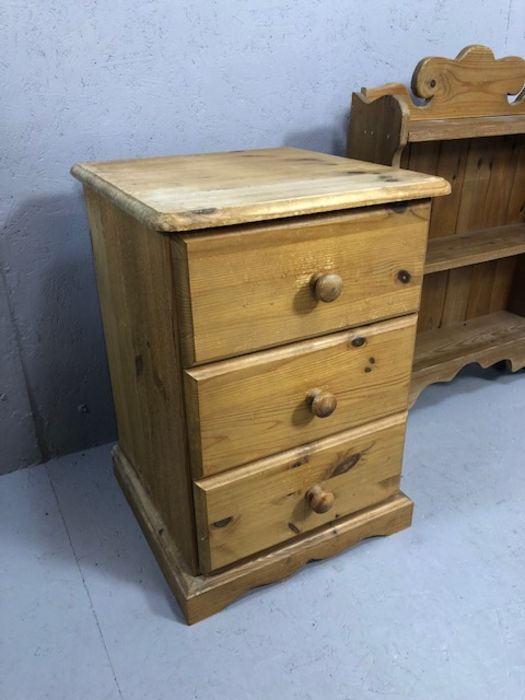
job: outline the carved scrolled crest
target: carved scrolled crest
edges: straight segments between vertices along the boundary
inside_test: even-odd
[[[443,118],[457,116],[472,116],[507,115],[525,112],[525,60],[519,57],[508,57],[496,59],[490,48],[480,45],[472,45],[463,49],[454,60],[437,57],[424,58],[415,69],[412,79],[412,89],[416,97],[426,100],[426,103],[416,108],[412,102],[411,109],[412,117],[417,117],[419,112],[426,118]],[[509,95],[519,95],[514,102],[509,102]]]
[[[413,73],[411,84],[412,92],[402,83],[389,83],[376,88],[361,88],[360,99],[369,104],[383,97],[393,96],[409,110],[410,120],[447,118],[454,117],[480,117],[525,114],[525,59],[518,57],[508,57],[496,59],[491,49],[481,45],[472,45],[463,49],[455,59],[428,57],[421,60]],[[509,100],[509,96],[517,97]]]

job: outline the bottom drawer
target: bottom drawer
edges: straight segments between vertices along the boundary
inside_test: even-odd
[[[194,482],[196,518],[201,569],[203,573],[214,570],[386,499],[398,491],[404,444],[406,413],[401,413],[285,452],[218,475]]]

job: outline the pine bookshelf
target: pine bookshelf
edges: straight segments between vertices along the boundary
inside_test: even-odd
[[[399,82],[353,94],[348,135],[348,157],[441,176],[451,183],[452,195],[435,200],[432,211],[411,390],[412,403],[426,386],[434,382],[451,380],[467,364],[474,362],[486,367],[504,360],[513,372],[525,367],[525,59],[508,57],[497,60],[489,48],[480,45],[468,46],[454,59],[431,57],[419,61],[412,78],[412,92]]]

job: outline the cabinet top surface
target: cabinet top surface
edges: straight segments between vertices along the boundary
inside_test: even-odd
[[[276,148],[271,149],[101,162],[80,163],[72,167],[72,174],[86,185],[97,190],[151,228],[164,231],[188,231],[344,209],[443,195],[450,193],[450,185],[442,178],[295,148]]]

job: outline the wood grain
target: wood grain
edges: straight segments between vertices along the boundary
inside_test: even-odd
[[[449,185],[441,179],[382,166],[294,148],[278,148],[259,150],[76,164],[71,171],[74,176],[109,199],[150,228],[163,231],[187,231],[336,210],[442,195],[448,193]]]
[[[147,231],[142,224],[120,210],[98,193],[86,188],[85,195],[91,232],[98,286],[117,421],[120,447],[135,467],[145,488],[149,490],[166,526],[192,571],[196,571],[197,560],[191,484],[186,450],[185,421],[176,326],[176,315],[169,240],[161,235]]]
[[[510,311],[521,316],[525,317],[525,256],[520,256],[516,261],[516,265],[513,276],[508,307]]]
[[[219,362],[185,371],[193,476],[209,475],[367,422],[377,418],[405,410],[406,406],[415,331],[416,315],[405,317],[295,344],[275,350],[259,352],[241,358]],[[337,398],[337,408],[329,418],[313,417],[307,402],[307,395],[315,386],[331,393]]]
[[[426,173],[435,173],[439,170],[440,164],[443,160],[441,156],[442,144],[436,141],[428,143],[421,143],[410,147],[410,155],[407,167],[413,170]],[[441,220],[440,211],[434,205],[432,209],[428,234],[430,239],[443,234],[442,226],[438,226]],[[450,211],[446,205],[443,210],[447,212]],[[447,171],[447,175],[451,174]]]
[[[450,221],[454,216],[454,191],[457,190],[455,176],[462,173],[462,164],[461,159],[450,155],[449,150],[443,151],[443,144],[436,142],[411,144],[407,167],[424,172],[435,173],[440,169],[445,171],[453,184],[450,205],[438,208],[434,201],[429,227],[429,237],[435,238],[444,235],[443,219]],[[442,320],[443,306],[446,294],[448,279],[448,275],[425,275],[423,283],[418,326],[421,331],[440,326]]]
[[[440,322],[438,327],[445,327],[453,325],[466,319],[472,278],[473,268],[472,266],[452,269],[448,273],[441,272],[442,280],[446,280],[446,285],[444,298],[440,312]],[[437,326],[430,325],[426,330]]]
[[[507,207],[507,218],[508,222],[521,222],[525,221],[525,135],[516,140],[517,150],[515,161],[515,168],[512,177],[512,186]]]
[[[434,163],[436,167],[430,167],[428,172],[433,172],[447,179],[451,185],[452,190],[449,197],[434,200],[429,233],[429,239],[451,236],[457,232],[457,223],[462,200],[467,161],[470,150],[471,139],[451,142],[439,142],[439,158]],[[421,148],[428,148],[430,144],[417,144],[411,146],[411,161]]]
[[[468,320],[486,315],[490,312],[490,306],[491,292],[494,280],[496,269],[496,263],[491,261],[473,266],[469,286],[465,319]]]
[[[409,121],[408,132],[408,143],[419,142],[466,139],[478,137],[484,137],[525,134],[525,113],[514,115],[491,115],[480,117],[465,117],[437,119],[428,118]]]
[[[396,167],[400,167],[400,156],[407,142],[409,109],[404,102],[391,93],[383,95],[375,95],[371,98],[362,92],[353,94],[347,137],[348,155],[353,158]]]
[[[430,204],[426,201],[397,208],[373,208],[347,214],[328,215],[233,230],[223,234],[196,234],[177,237],[174,241],[175,276],[178,281],[178,297],[181,339],[186,366],[273,346],[415,311],[419,304]],[[329,303],[318,302],[311,285],[317,273],[337,273],[342,279],[341,296]],[[408,272],[408,277],[400,277],[400,272]]]
[[[284,579],[311,561],[323,559],[342,552],[365,538],[392,534],[410,526],[413,508],[412,501],[402,494],[395,496],[383,503],[297,538],[291,542],[272,549],[259,556],[233,566],[225,571],[207,576],[192,575],[147,493],[123,454],[117,448],[114,454],[115,473],[166,578],[189,624],[195,623],[219,611],[251,589]]]
[[[365,98],[367,103],[372,103],[385,96],[392,95],[402,98],[401,101],[407,104],[412,100],[411,96],[407,86],[401,83],[394,82],[390,82],[374,88],[362,87],[360,93]]]
[[[426,58],[419,62],[412,77],[412,90],[417,97],[427,99],[427,105],[411,108],[411,119],[429,118],[438,119],[449,117],[477,117],[516,114],[525,114],[525,102],[521,100],[514,104],[509,103],[508,95],[516,95],[522,91],[525,83],[525,60],[518,57],[508,57],[496,60],[490,48],[480,45],[474,45],[464,48],[454,60],[437,57]]]
[[[279,454],[224,473],[195,482],[195,497],[200,561],[204,572],[213,570],[317,528],[325,524],[387,499],[398,491],[404,442],[406,414],[400,414]],[[321,494],[332,494],[334,506],[323,513],[313,512],[305,496],[316,486]]]
[[[381,100],[383,105],[391,109],[392,102],[387,102],[386,98],[393,97],[409,111],[407,123],[403,125],[403,136],[408,125],[408,142],[491,136],[524,132],[525,100],[525,59],[518,57],[507,57],[496,60],[490,48],[480,45],[471,45],[463,49],[455,59],[428,57],[421,60],[414,71],[411,82],[412,93],[401,83],[388,83],[376,88],[362,88],[360,93],[353,93],[361,96],[363,104],[374,104]],[[381,126],[371,113],[369,124]],[[376,139],[381,143],[384,135],[378,132]],[[394,131],[390,137],[395,141],[399,135]],[[372,142],[368,147],[371,151],[376,145]],[[368,122],[368,110],[366,116],[361,122]],[[515,100],[509,100],[509,95],[516,95]]]
[[[496,268],[494,272],[489,305],[489,313],[508,309],[510,311],[509,303],[511,295],[511,289],[519,257],[510,257],[497,260],[495,264]]]
[[[449,278],[449,274],[446,271],[425,275],[423,283],[420,310],[418,320],[418,332],[421,332],[441,327],[442,323]]]

